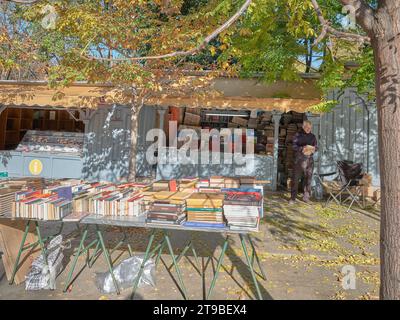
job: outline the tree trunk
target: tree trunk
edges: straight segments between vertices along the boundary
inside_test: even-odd
[[[398,9],[393,11],[387,10],[385,14],[381,12],[374,31],[376,36],[372,41],[374,52],[376,76],[376,91],[378,114],[379,146],[379,154],[382,196],[381,201],[380,255],[381,259],[381,280],[380,295],[381,299],[400,299],[400,149],[400,32],[400,13]]]
[[[143,104],[139,102],[140,103],[132,103],[131,114],[131,121],[130,144],[130,155],[129,170],[128,181],[132,182],[136,180],[136,163],[138,130],[139,123],[138,123],[140,111],[142,107]]]

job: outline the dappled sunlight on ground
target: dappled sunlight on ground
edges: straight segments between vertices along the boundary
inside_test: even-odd
[[[305,203],[300,201],[293,205],[288,205],[289,193],[266,193],[264,202],[265,215],[261,222],[260,232],[251,234],[267,279],[258,278],[263,299],[378,299],[379,281],[379,208],[371,207],[367,210],[355,209],[346,214],[346,208],[333,204],[324,209],[322,202]],[[220,234],[212,234],[201,232],[176,231],[171,233],[171,240],[176,254],[180,253],[188,239],[193,239],[199,259],[199,266],[190,251],[179,263],[190,299],[204,299],[216,268],[224,237]],[[130,289],[122,291],[121,295],[101,293],[94,284],[95,272],[104,272],[107,268],[103,257],[99,257],[91,269],[85,268],[71,287],[69,293],[62,293],[62,288],[71,264],[71,249],[64,252],[66,257],[63,263],[66,267],[57,280],[57,290],[49,291],[25,292],[23,284],[16,286],[9,286],[5,278],[3,268],[0,263],[0,299],[128,299],[130,294]],[[228,248],[211,299],[254,299],[256,295],[255,287],[248,269],[238,236],[230,236]],[[156,287],[144,287],[139,289],[135,299],[182,299],[182,294],[177,284],[177,276],[170,256],[165,248],[156,271]],[[127,230],[127,236],[135,254],[144,254],[149,236],[149,230],[134,228]],[[342,286],[342,267],[346,265],[353,265],[356,271],[356,290],[344,290]],[[114,247],[123,236],[119,228],[107,227],[105,237],[108,249]],[[112,253],[113,260],[117,263],[128,256],[125,246]],[[42,225],[44,234],[54,232],[58,225]],[[78,261],[79,268],[84,267],[85,259],[83,255]],[[74,248],[80,244],[77,236],[72,243]],[[157,233],[156,239],[161,240],[161,234]],[[64,232],[71,232],[71,227]]]

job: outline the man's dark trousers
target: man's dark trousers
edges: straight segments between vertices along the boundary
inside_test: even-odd
[[[291,184],[291,200],[295,200],[298,192],[298,188],[299,180],[304,174],[304,194],[303,199],[307,201],[310,199],[312,177],[314,165],[314,161],[312,156],[301,155],[296,157],[294,167]]]

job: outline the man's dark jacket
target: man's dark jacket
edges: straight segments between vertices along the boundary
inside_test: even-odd
[[[314,134],[313,133],[309,133],[307,134],[302,128],[301,131],[296,133],[293,140],[293,149],[295,152],[296,158],[305,158],[312,157],[312,154],[311,156],[307,156],[302,153],[303,149],[306,145],[310,145],[315,147],[315,151],[319,150],[318,149],[317,144],[317,140]]]

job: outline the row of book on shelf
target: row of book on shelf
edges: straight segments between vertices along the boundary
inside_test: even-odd
[[[244,229],[252,231],[258,230],[260,219],[263,215],[263,187],[256,185],[255,177],[247,177],[235,178],[214,176],[209,179],[189,178],[174,180],[157,181],[149,184],[143,183],[128,183],[88,182],[70,179],[51,181],[34,187],[25,185],[18,189],[13,189],[8,186],[0,189],[0,214],[5,214],[10,209],[13,218],[26,218],[44,220],[60,220],[74,214],[94,214],[102,216],[121,217],[143,217],[147,224],[170,225],[200,228],[229,228],[233,230],[240,230]]]

